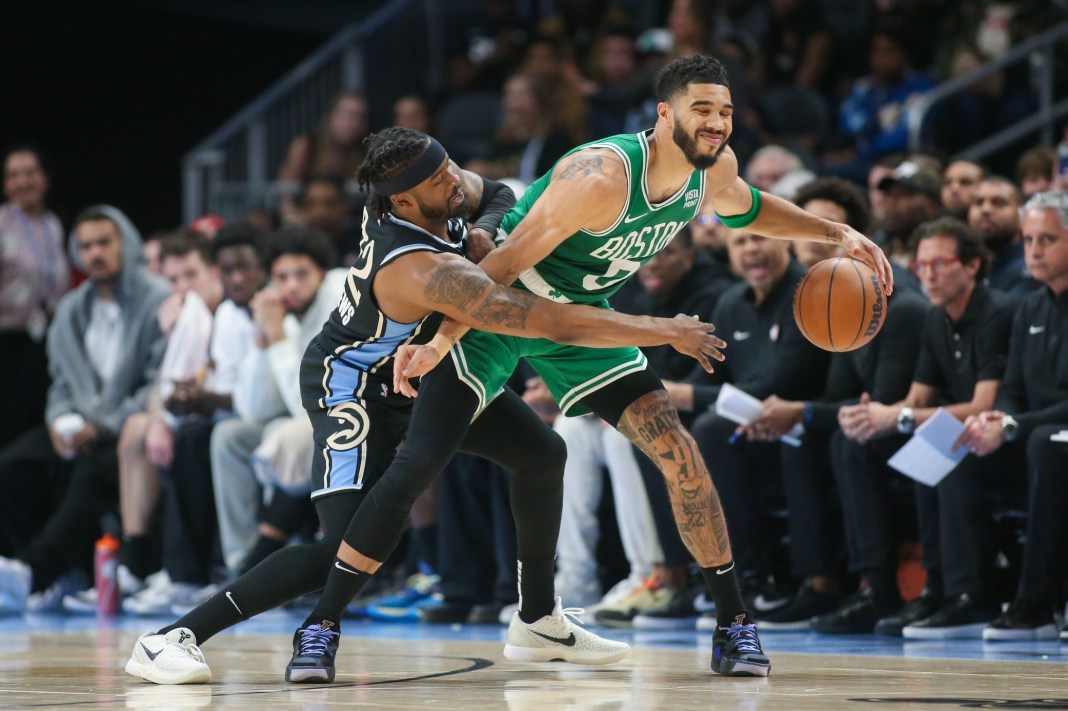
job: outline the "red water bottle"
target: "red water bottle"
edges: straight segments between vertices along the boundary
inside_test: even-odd
[[[109,533],[105,533],[95,544],[95,584],[97,595],[97,606],[98,614],[109,616],[114,615],[119,611],[120,597],[117,574],[119,541]]]

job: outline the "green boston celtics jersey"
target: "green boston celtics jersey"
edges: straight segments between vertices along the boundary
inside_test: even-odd
[[[626,169],[628,191],[626,204],[610,228],[600,232],[581,230],[567,238],[539,263],[521,273],[515,286],[526,289],[540,296],[561,302],[598,303],[615,293],[642,265],[663,249],[679,230],[696,215],[704,197],[705,171],[695,171],[674,195],[659,204],[651,205],[646,182],[649,157],[649,131],[644,133],[617,135],[576,147],[560,160],[584,148],[600,148],[612,150],[620,156]],[[541,196],[550,182],[551,170],[529,186],[517,203],[502,221],[498,241],[505,239]]]

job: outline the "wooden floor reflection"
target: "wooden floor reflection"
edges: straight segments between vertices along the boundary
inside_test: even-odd
[[[560,709],[598,711],[650,709],[819,710],[882,708],[909,709],[1068,709],[1068,665],[1022,662],[842,656],[780,653],[773,656],[774,670],[769,679],[733,679],[714,676],[708,669],[708,650],[637,649],[628,661],[605,667],[581,667],[558,664],[524,665],[504,660],[499,642],[344,638],[335,685],[290,686],[281,679],[289,654],[289,639],[282,636],[224,636],[208,644],[204,650],[215,677],[207,686],[159,687],[126,675],[121,669],[137,635],[108,630],[85,633],[4,633],[0,646],[0,708],[126,709],[328,709],[354,707],[385,709],[461,709],[465,711],[547,711]]]

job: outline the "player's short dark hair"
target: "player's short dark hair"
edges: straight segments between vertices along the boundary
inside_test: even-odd
[[[266,255],[266,233],[252,225],[242,222],[226,224],[219,229],[210,241],[210,252],[212,263],[216,262],[221,251],[232,247],[249,246],[255,254],[258,260],[262,264]]]
[[[1016,167],[1017,178],[1020,183],[1026,178],[1036,176],[1044,176],[1052,178],[1058,155],[1054,149],[1043,146],[1038,146],[1025,151],[1018,160]]]
[[[180,228],[163,236],[160,241],[160,260],[170,257],[180,257],[193,253],[199,253],[205,264],[214,264],[211,242],[211,238],[198,231],[187,228]]]
[[[837,177],[821,177],[808,182],[799,189],[794,197],[794,203],[801,206],[810,201],[819,199],[826,200],[842,207],[846,213],[846,224],[859,231],[865,231],[870,225],[871,217],[867,202],[861,190],[853,184]]]
[[[401,127],[391,127],[368,136],[364,141],[367,152],[365,159],[356,171],[356,180],[363,189],[371,193],[370,206],[380,218],[391,211],[390,197],[373,192],[372,183],[392,178],[399,174],[421,155],[428,147],[428,136],[420,131]]]
[[[325,234],[313,229],[302,227],[286,227],[271,235],[266,263],[269,270],[280,257],[288,255],[306,256],[323,270],[328,270],[337,265],[336,251],[332,242]]]
[[[729,88],[726,69],[723,64],[713,57],[702,55],[691,55],[677,58],[665,66],[659,73],[656,79],[654,92],[657,102],[668,102],[676,96],[685,92],[689,85],[696,83],[721,85]]]
[[[957,218],[945,216],[923,223],[917,227],[911,238],[911,248],[914,254],[917,247],[922,240],[935,237],[946,237],[955,241],[957,245],[957,256],[963,264],[967,264],[976,259],[980,259],[980,267],[977,277],[981,279],[986,271],[990,256],[989,252],[981,236],[972,229],[968,224]]]

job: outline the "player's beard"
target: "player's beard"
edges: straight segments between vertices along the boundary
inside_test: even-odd
[[[469,204],[466,197],[461,205],[453,207],[451,199],[457,194],[453,193],[450,197],[449,202],[442,206],[432,206],[424,202],[414,195],[421,214],[426,220],[435,221],[443,221],[455,217],[467,218],[469,213]]]
[[[689,163],[697,170],[707,170],[714,165],[725,148],[730,137],[720,131],[724,138],[719,148],[711,154],[707,155],[700,152],[698,144],[694,137],[686,133],[682,125],[676,122],[673,132],[673,140],[683,153]]]

